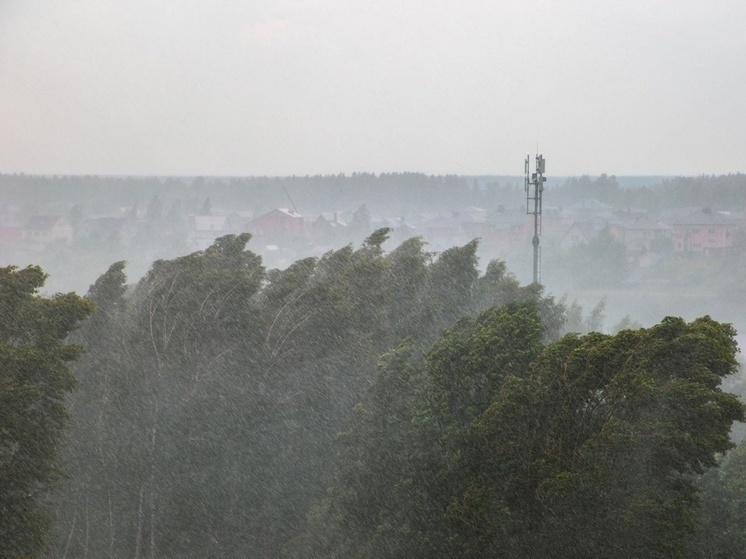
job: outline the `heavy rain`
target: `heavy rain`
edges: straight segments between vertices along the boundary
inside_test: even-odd
[[[370,558],[746,558],[744,379],[738,343],[746,340],[746,195],[744,113],[745,76],[739,62],[746,40],[736,25],[746,9],[727,2],[604,6],[589,2],[424,3],[320,2],[215,3],[11,2],[0,7],[0,70],[10,85],[0,90],[0,325],[0,559],[41,558]]]

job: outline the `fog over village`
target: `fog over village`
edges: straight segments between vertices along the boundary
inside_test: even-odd
[[[10,0],[0,10],[0,193],[0,558],[537,558],[746,558],[746,386],[741,349],[746,342],[746,134],[743,6],[730,0],[605,4],[584,0],[487,3],[323,1],[117,3]]]
[[[57,177],[2,175],[0,179],[5,202],[0,206],[2,265],[40,264],[50,275],[44,291],[85,291],[112,262],[124,260],[132,283],[144,275],[155,260],[168,259],[207,249],[220,236],[250,233],[250,249],[260,255],[266,268],[285,269],[295,261],[362,243],[375,229],[390,228],[389,240],[382,247],[389,251],[411,237],[420,237],[433,255],[478,239],[478,266],[482,271],[492,259],[502,260],[521,283],[531,283],[533,219],[522,176],[428,176],[420,173],[360,174],[345,176],[215,178]],[[739,326],[743,318],[740,308],[731,303],[741,290],[737,262],[745,249],[743,176],[738,174],[716,177],[547,177],[540,223],[540,281],[550,293],[591,307],[603,300],[607,331],[624,317],[646,326],[669,313],[690,317],[708,310]]]

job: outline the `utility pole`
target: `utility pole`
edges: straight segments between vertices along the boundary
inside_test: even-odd
[[[533,283],[538,285],[540,281],[540,256],[539,237],[541,229],[542,195],[546,178],[544,177],[545,167],[545,160],[542,155],[537,154],[535,158],[535,172],[530,174],[529,164],[530,160],[528,154],[525,160],[525,177],[526,207],[527,214],[533,214],[534,218],[534,235],[532,240],[533,248]],[[533,185],[533,193],[531,188]]]

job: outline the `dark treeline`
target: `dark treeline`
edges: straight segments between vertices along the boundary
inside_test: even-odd
[[[342,207],[356,208],[363,202],[376,211],[398,215],[422,211],[446,212],[473,204],[493,211],[498,205],[518,206],[525,203],[522,177],[492,177],[430,176],[419,173],[352,174],[281,177],[197,177],[193,178],[161,177],[42,176],[0,174],[0,186],[6,203],[20,204],[29,215],[39,211],[64,213],[77,204],[88,214],[108,213],[117,208],[139,204],[142,210],[155,196],[170,207],[175,203],[187,213],[197,213],[209,197],[215,207],[252,210],[258,213],[277,207],[296,207],[302,212],[320,212]],[[631,188],[622,187],[613,175],[571,177],[552,189],[545,202],[551,206],[561,206],[581,199],[594,198],[618,208],[639,208],[656,211],[674,207],[710,207],[721,210],[746,209],[746,174],[731,174],[719,176],[677,177]]]
[[[668,208],[687,207],[710,207],[717,210],[743,210],[746,206],[746,175],[738,173],[728,175],[668,178],[657,184],[628,188],[621,187],[615,176],[602,175],[598,177],[585,176],[569,178],[559,187],[551,190],[551,205],[560,205],[591,197],[618,208],[639,208],[657,212]]]
[[[383,211],[394,208],[398,211],[411,212],[422,207],[423,203],[438,211],[449,210],[461,205],[469,198],[474,186],[463,177],[453,176],[430,176],[418,173],[399,173],[383,174],[358,173],[350,175],[333,175],[294,177],[242,177],[230,178],[208,177],[184,178],[69,176],[55,177],[20,175],[0,175],[0,188],[4,194],[4,201],[23,205],[31,213],[41,205],[65,211],[72,205],[79,203],[87,214],[107,213],[118,207],[131,207],[138,203],[142,209],[156,196],[169,206],[176,200],[189,213],[197,213],[208,196],[215,207],[252,210],[258,213],[277,207],[296,207],[302,212],[319,212],[348,205],[356,207],[364,201],[371,207]],[[474,201],[480,200],[483,189],[479,188]]]
[[[70,417],[61,463],[68,476],[49,494],[41,478],[33,497],[55,520],[48,531],[30,515],[25,530],[2,531],[4,558],[35,552],[46,534],[49,557],[538,557],[743,557],[742,449],[727,456],[721,469],[712,470],[731,446],[728,435],[732,422],[743,418],[742,404],[719,386],[737,367],[733,328],[704,317],[689,323],[670,317],[655,327],[606,334],[565,334],[566,330],[587,331],[597,325],[599,308],[583,319],[581,309],[545,295],[538,286],[521,286],[499,260],[478,271],[475,241],[433,255],[416,236],[387,253],[381,248],[391,231],[381,228],[362,243],[298,261],[283,270],[266,270],[260,257],[247,248],[249,234],[221,236],[209,249],[155,264],[137,284],[128,286],[125,262],[117,262],[92,285],[84,301],[72,295],[50,300],[77,308],[60,324],[40,313],[36,328],[53,328],[54,337],[29,333],[28,359],[50,352],[49,371],[64,372],[55,362],[76,359],[80,345],[88,349],[72,367],[79,384],[66,401]],[[26,448],[5,435],[16,416],[0,410],[0,473],[10,479],[14,471],[6,467]],[[1,301],[13,301],[16,272],[7,269]],[[15,379],[2,369],[0,397],[12,398]],[[9,329],[0,358],[27,339]],[[49,449],[39,449],[53,463],[61,419],[57,418]],[[13,517],[12,491],[2,494],[2,521]],[[69,378],[51,394],[58,414],[61,394],[73,388]],[[63,347],[59,343],[93,306],[95,310]],[[26,384],[47,387],[45,379],[33,377]],[[35,276],[25,291],[31,293],[41,285]],[[44,298],[29,299],[44,308]]]

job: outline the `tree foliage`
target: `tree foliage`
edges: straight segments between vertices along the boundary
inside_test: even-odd
[[[45,495],[53,483],[61,479],[58,458],[61,435],[67,419],[64,397],[76,384],[68,365],[80,355],[82,347],[65,342],[67,337],[90,312],[92,306],[73,294],[58,294],[48,298],[37,294],[47,278],[39,267],[5,267],[0,269],[0,312],[3,318],[0,328],[0,557],[21,557],[36,554],[43,548],[49,518],[43,503]]]
[[[719,540],[691,535],[711,524],[725,496],[698,480],[730,447],[728,430],[744,413],[736,398],[720,389],[721,380],[736,369],[734,330],[705,316],[690,323],[670,317],[653,328],[558,336],[568,328],[568,308],[535,286],[521,287],[502,262],[489,263],[483,275],[477,270],[476,241],[433,255],[419,238],[408,239],[387,254],[382,248],[391,231],[381,228],[360,244],[296,262],[284,270],[266,270],[258,256],[246,248],[250,235],[222,237],[204,251],[155,263],[138,285],[126,286],[125,262],[117,262],[89,288],[88,303],[69,295],[46,299],[32,295],[44,279],[40,271],[9,272],[0,303],[11,320],[2,326],[10,354],[23,339],[37,345],[24,358],[37,358],[41,347],[65,364],[80,352],[61,341],[94,304],[96,310],[71,340],[91,348],[74,366],[81,385],[67,400],[73,416],[63,460],[71,476],[52,500],[57,519],[50,537],[54,550],[66,556],[165,556],[412,557],[688,557],[711,542],[714,550],[736,545],[735,531]],[[3,419],[19,418],[33,391],[3,383]],[[58,384],[48,409],[51,418],[64,416],[61,397],[71,386],[64,364],[50,368]],[[603,301],[583,325],[585,331],[601,318]],[[14,332],[9,325],[24,321],[33,326]],[[3,445],[3,466],[16,447]],[[29,514],[40,537],[45,525]],[[21,473],[8,471],[8,479],[22,482]],[[726,503],[737,517],[736,501]]]
[[[735,450],[720,459],[719,467],[709,471],[697,481],[698,487],[701,493],[701,505],[697,520],[697,533],[701,536],[692,540],[690,557],[700,559],[738,559],[746,557],[746,534],[743,528],[746,522],[746,446],[742,442]]]
[[[289,548],[289,556],[330,557],[690,557],[698,515],[695,478],[716,464],[716,458],[732,446],[727,435],[733,422],[743,419],[743,405],[732,395],[719,390],[722,379],[736,370],[734,330],[705,316],[690,323],[672,317],[649,329],[625,330],[613,336],[600,334],[570,335],[543,347],[537,307],[525,302],[485,311],[475,320],[463,321],[446,333],[420,361],[402,348],[383,359],[373,396],[357,410],[352,429],[343,436],[336,486],[312,516],[310,531]],[[405,389],[387,391],[382,402],[383,384],[401,386]]]
[[[391,231],[383,228],[370,234],[358,248],[351,245],[316,258],[303,259],[282,270],[265,270],[259,257],[246,248],[250,235],[221,237],[209,249],[171,260],[157,261],[139,283],[126,290],[122,263],[115,264],[91,288],[88,297],[97,303],[97,311],[79,335],[92,350],[79,364],[80,389],[70,400],[76,414],[65,457],[73,475],[56,501],[59,519],[53,537],[73,556],[138,555],[142,557],[241,556],[249,549],[254,557],[278,557],[281,546],[304,529],[308,508],[322,499],[333,478],[336,433],[349,430],[351,409],[372,390],[379,356],[409,338],[400,351],[419,357],[455,319],[498,301],[532,300],[555,319],[563,314],[563,306],[532,288],[522,288],[499,261],[490,265],[484,277],[477,271],[476,241],[437,255],[427,252],[421,238],[409,239],[387,254],[382,248]],[[487,380],[474,378],[475,389]]]

